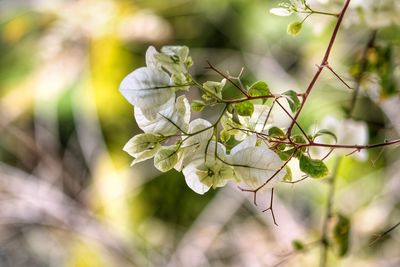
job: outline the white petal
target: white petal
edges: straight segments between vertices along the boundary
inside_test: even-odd
[[[288,10],[289,9],[283,8],[272,8],[271,10],[270,8],[270,13],[278,16],[289,16],[293,13]]]
[[[154,56],[159,53],[157,51],[154,46],[149,46],[146,52],[146,56],[145,54],[146,59],[146,63],[147,67],[156,68],[158,68],[157,63],[157,62]]]
[[[195,192],[199,194],[203,194],[208,191],[210,187],[202,183],[201,182],[197,174],[196,175],[197,170],[196,166],[196,162],[192,162],[192,163],[185,167],[182,171],[185,177],[185,180],[188,186]]]
[[[266,119],[267,119],[270,108],[269,106],[265,105],[256,104],[255,106],[254,104],[254,111],[251,117],[247,116],[238,116],[240,122],[246,129],[257,132],[262,132],[265,128],[269,125],[265,123]],[[270,118],[269,117],[269,122],[271,122]]]
[[[157,69],[145,67],[141,67],[126,76],[120,84],[120,91],[125,98],[133,105],[144,109],[157,108],[168,101],[174,93],[173,88],[170,87],[170,79],[167,73]]]
[[[239,151],[249,147],[256,147],[257,137],[254,133],[253,135],[249,136],[246,138],[240,143],[233,148],[230,153],[232,155],[239,153],[237,152]]]
[[[164,135],[170,135],[175,133],[181,129],[186,132],[188,130],[190,117],[190,106],[188,101],[185,96],[181,96],[177,98],[176,103],[173,95],[169,101],[165,104],[160,107],[160,111],[158,111],[153,119],[148,119],[142,109],[135,107],[135,118],[138,125],[144,132],[149,132],[158,133]]]
[[[204,151],[201,152],[197,151],[192,156],[188,164],[184,167],[182,171],[185,177],[186,182],[191,189],[197,193],[202,194],[209,190],[210,186],[216,187],[220,187],[225,185],[228,180],[234,179],[233,169],[228,165],[226,165],[218,159],[217,159],[215,155],[216,150],[218,157],[222,159],[225,158],[225,147],[220,143],[216,143],[212,140],[207,147],[207,153]],[[212,176],[208,176],[208,170],[210,170],[215,174]]]
[[[232,154],[233,164],[241,166],[234,166],[234,170],[239,177],[245,184],[253,189],[257,188],[263,184],[275,174],[281,167],[283,163],[276,153],[264,146],[258,147],[249,147],[239,151],[233,155]],[[265,189],[272,188],[278,180],[282,179],[286,172],[282,170],[270,181],[262,188]]]

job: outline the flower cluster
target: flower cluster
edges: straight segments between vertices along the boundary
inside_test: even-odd
[[[146,66],[135,70],[124,78],[120,86],[120,90],[123,95],[134,107],[134,114],[137,124],[144,133],[135,136],[125,145],[124,150],[135,158],[132,164],[140,162],[154,157],[154,166],[164,172],[173,168],[183,172],[187,185],[195,192],[202,194],[213,188],[224,186],[229,181],[240,182],[254,189],[262,185],[268,177],[274,175],[274,179],[264,188],[271,188],[278,180],[283,178],[286,173],[285,169],[279,170],[283,163],[282,159],[264,142],[257,142],[256,132],[262,132],[267,125],[265,122],[269,109],[267,105],[252,105],[251,117],[248,110],[243,108],[242,116],[229,111],[227,107],[215,124],[203,119],[190,120],[191,112],[188,99],[183,95],[176,97],[176,90],[188,90],[190,86],[194,84],[193,79],[188,70],[192,63],[188,48],[183,46],[165,46],[158,53],[154,47],[149,47],[146,53]],[[201,86],[203,90],[203,100],[192,100],[192,110],[201,110],[204,106],[216,104],[222,100],[222,90],[226,83],[225,79],[220,82],[208,81]],[[236,141],[236,145],[231,147],[226,144],[232,135]],[[218,123],[222,124],[223,130],[218,133]]]
[[[271,109],[282,99],[286,101],[292,113],[296,113],[302,104],[296,92],[290,90],[279,95],[272,94],[264,81],[258,81],[245,88],[238,77],[239,85],[233,82],[231,78],[223,75],[222,81],[207,81],[202,84],[196,81],[188,70],[193,63],[186,46],[165,46],[159,52],[153,47],[149,47],[146,53],[146,67],[138,68],[124,78],[120,86],[121,93],[134,107],[134,115],[139,128],[145,132],[135,136],[125,145],[124,150],[135,158],[132,164],[153,158],[155,167],[163,172],[175,169],[183,172],[187,184],[195,193],[203,194],[211,188],[221,187],[232,181],[254,192],[271,188],[280,180],[291,181],[291,171],[287,163],[293,158],[298,158],[300,170],[309,177],[318,178],[325,177],[328,173],[328,169],[322,159],[321,154],[330,154],[340,148],[339,155],[349,151],[348,147],[335,146],[337,141],[347,144],[354,142],[365,144],[367,140],[366,126],[348,120],[342,124],[332,119],[324,122],[324,129],[308,135],[300,128],[303,134],[292,134],[290,130],[281,129],[272,124]],[[213,122],[200,118],[191,120],[191,111],[198,112],[208,106],[222,106],[220,114]],[[188,100],[185,95],[176,91],[186,91],[195,86],[202,91],[202,99]],[[243,96],[226,99],[224,91],[228,81],[236,87]],[[359,132],[362,138],[352,139],[352,132]]]

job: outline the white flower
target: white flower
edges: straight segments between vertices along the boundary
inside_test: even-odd
[[[269,124],[267,126],[266,121],[267,117],[270,109],[270,107],[266,105],[255,104],[254,107],[254,111],[252,115],[253,116],[238,116],[239,118],[240,123],[242,124],[245,129],[260,133],[266,129]]]
[[[314,126],[310,129],[316,128],[316,132],[320,129],[332,131],[336,135],[337,139],[337,144],[344,145],[366,145],[368,141],[368,129],[367,125],[363,122],[355,121],[350,119],[340,120],[336,118],[331,116],[326,116],[323,120],[318,127]],[[329,148],[316,147],[310,150],[310,152],[317,157],[321,158],[327,154],[330,150]],[[315,142],[319,143],[323,143],[334,144],[334,140],[328,135],[323,135],[316,138]],[[354,149],[346,149],[338,148],[333,151],[334,154],[339,155],[346,155],[356,150]],[[368,155],[365,149],[354,154],[355,158],[362,161],[367,159]]]
[[[170,74],[171,82],[175,85],[174,90],[188,90],[190,86],[188,85],[192,81],[191,77],[188,73],[188,69],[193,63],[191,58],[189,55],[189,51],[188,47],[184,46],[165,46],[161,48],[161,53],[157,52],[157,50],[151,45],[146,52],[146,63],[148,67],[157,68],[164,71],[164,70]]]
[[[231,166],[225,164],[220,159],[225,159],[225,148],[222,144],[211,141],[207,147],[207,151],[204,150],[202,153],[197,153],[192,156],[189,164],[184,167],[182,171],[185,177],[185,180],[188,186],[194,191],[199,194],[203,194],[211,188],[221,187],[226,185],[227,181],[234,178],[233,170]],[[216,155],[220,158],[219,160]]]
[[[135,119],[140,129],[141,129],[145,132],[150,132],[157,133],[161,134],[165,136],[174,134],[179,130],[188,131],[190,118],[190,106],[188,101],[185,96],[181,96],[176,99],[173,95],[167,102],[159,108],[160,110],[156,115],[156,117],[152,120],[147,119],[140,108],[135,107],[134,111]]]
[[[146,117],[150,119],[154,119],[159,107],[167,102],[172,97],[175,95],[172,87],[170,81],[168,74],[159,69],[148,67],[142,67],[135,70],[124,78],[120,85],[119,89],[123,96],[134,106],[141,108]]]
[[[182,146],[182,156],[180,157],[180,161],[175,167],[176,170],[181,171],[185,166],[191,162],[193,156],[197,154],[205,154],[205,149],[207,145],[213,134],[213,130],[211,127],[211,123],[206,120],[198,118],[189,123],[189,134],[198,133],[184,138]]]
[[[192,60],[189,54],[189,48],[185,46],[165,46],[161,48],[161,53],[156,54],[155,57],[159,64],[169,72],[169,73],[174,74],[187,73],[189,68],[192,64]]]
[[[273,187],[277,181],[282,179],[285,175],[287,171],[282,170],[275,174],[282,166],[283,162],[276,153],[271,150],[263,143],[259,146],[255,146],[256,142],[256,136],[254,135],[248,137],[238,145],[231,150],[230,162],[234,165],[234,170],[239,179],[252,189],[256,189],[264,184],[269,179],[274,176],[262,189],[263,190]]]

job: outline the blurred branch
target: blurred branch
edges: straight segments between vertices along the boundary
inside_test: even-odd
[[[377,236],[370,244],[370,246],[374,245],[377,242],[386,236],[391,232],[397,228],[399,225],[400,227],[400,222],[397,223],[382,233]]]
[[[111,252],[115,260],[122,266],[142,266],[145,261],[139,253],[131,254],[135,251],[134,244],[130,243],[113,233],[104,225],[91,215],[87,209],[68,197],[49,183],[45,182],[41,179],[0,162],[0,196],[5,196],[7,201],[0,201],[0,225],[17,225],[21,224],[36,225],[41,225],[45,227],[52,227],[69,232],[73,232],[93,240],[107,252]]]

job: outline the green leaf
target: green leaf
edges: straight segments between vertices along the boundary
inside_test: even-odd
[[[165,172],[171,169],[177,164],[178,160],[178,154],[177,150],[179,149],[179,145],[172,145],[174,146],[163,147],[158,151],[154,158],[154,164],[157,169],[163,172]]]
[[[191,107],[192,111],[197,112],[199,112],[203,110],[206,105],[203,101],[199,100],[193,100],[191,104]]]
[[[299,251],[305,250],[304,249],[305,247],[302,241],[296,239],[292,241],[292,245],[294,249],[294,250]]]
[[[299,144],[306,144],[307,142],[304,136],[302,135],[293,135],[291,138],[294,143]]]
[[[284,151],[286,149],[287,145],[283,143],[281,143],[277,145],[276,148],[281,151]]]
[[[286,134],[285,133],[283,130],[277,127],[274,126],[272,127],[268,130],[268,135],[271,137],[285,137]]]
[[[336,144],[337,142],[337,136],[332,132],[328,130],[320,130],[316,133],[315,133],[312,139],[314,140],[316,138],[320,136],[327,135],[331,136],[335,141]]]
[[[276,152],[280,158],[281,160],[286,161],[295,153],[295,149],[293,148],[285,151],[280,151]]]
[[[291,23],[290,23],[287,28],[287,33],[290,35],[295,36],[299,33],[302,28],[302,22],[296,21]]]
[[[290,108],[293,113],[295,113],[300,107],[300,101],[298,97],[296,92],[292,90],[288,90],[290,91],[287,91],[282,94],[287,100]]]
[[[349,249],[349,239],[351,224],[350,219],[345,216],[339,213],[335,215],[336,222],[333,229],[334,252],[340,257],[342,257],[346,255]]]
[[[243,116],[251,116],[253,114],[254,110],[254,105],[250,101],[246,101],[235,105],[235,109],[238,115]]]
[[[284,177],[283,176],[283,181],[287,182],[291,182],[292,180],[292,172],[290,168],[291,167],[285,166],[286,173]]]
[[[220,133],[220,138],[223,143],[224,143],[228,142],[231,136],[231,134],[229,130],[222,130]]]
[[[271,94],[269,89],[267,83],[263,81],[258,81],[251,85],[248,91],[249,95],[253,97],[264,96],[269,95]]]
[[[300,156],[300,160],[299,164],[300,166],[300,170],[308,175],[313,178],[320,178],[324,177],[328,175],[328,169],[324,162],[322,160],[316,159],[312,159],[306,155],[304,154]]]

